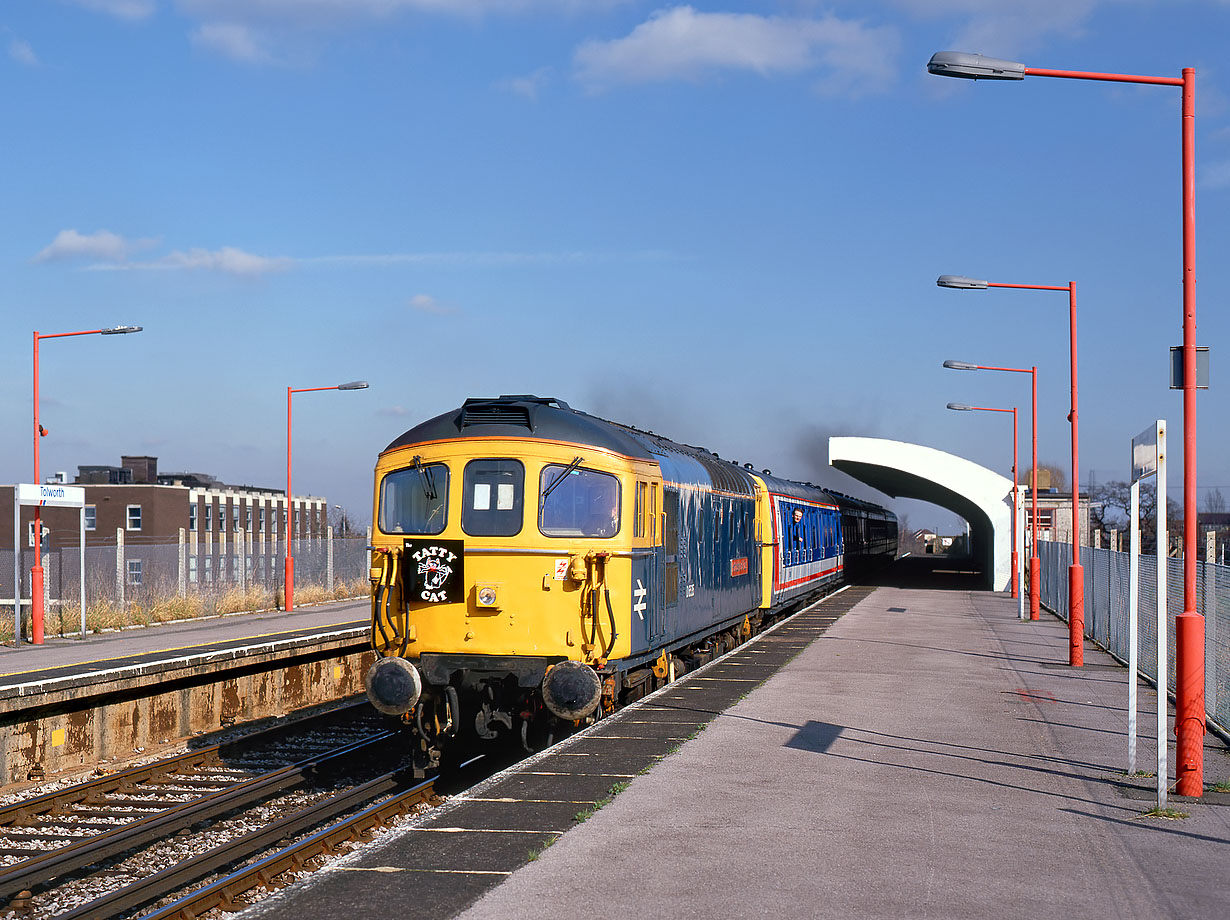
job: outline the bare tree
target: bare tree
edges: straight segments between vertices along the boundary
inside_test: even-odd
[[[1204,501],[1204,511],[1211,513],[1225,513],[1226,509],[1226,502],[1219,488],[1215,487],[1206,493]]]
[[[1127,531],[1130,523],[1130,484],[1123,481],[1112,481],[1096,485],[1090,489],[1090,527],[1102,530],[1105,544],[1109,544],[1109,530]],[[1140,516],[1141,552],[1146,554],[1156,552],[1156,524],[1157,493],[1154,483],[1150,481],[1142,484],[1139,497]],[[1182,524],[1181,510],[1176,500],[1167,498],[1167,530],[1172,535],[1181,532]]]

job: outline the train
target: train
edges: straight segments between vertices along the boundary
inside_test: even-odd
[[[883,507],[807,483],[791,481],[647,431],[580,412],[557,398],[509,395],[472,399],[401,434],[380,453],[375,467],[371,580],[371,639],[377,658],[365,676],[367,696],[375,708],[398,721],[412,740],[415,768],[427,772],[446,759],[506,740],[531,752],[702,665],[865,569],[893,560],[897,551],[897,518]]]

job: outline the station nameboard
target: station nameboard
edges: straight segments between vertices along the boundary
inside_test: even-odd
[[[1132,441],[1132,455],[1131,462],[1133,483],[1152,475],[1156,473],[1158,468],[1158,443],[1164,443],[1165,420],[1159,420],[1136,436]]]
[[[17,503],[21,505],[36,505],[46,507],[67,507],[80,508],[85,505],[85,490],[81,487],[53,484],[17,484],[15,488]]]

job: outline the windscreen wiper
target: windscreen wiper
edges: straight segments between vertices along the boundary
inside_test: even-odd
[[[540,501],[540,510],[544,507],[547,498],[563,480],[579,466],[583,459],[581,456],[576,456],[568,466],[563,469],[560,473],[543,492]]]
[[[425,497],[430,501],[438,499],[437,493],[434,481],[434,475],[433,471],[422,463],[421,456],[415,455],[412,459],[412,468],[417,469]]]

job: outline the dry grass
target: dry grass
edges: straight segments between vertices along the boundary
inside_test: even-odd
[[[191,593],[182,597],[176,594],[148,595],[131,601],[122,608],[110,599],[87,604],[86,617],[87,633],[233,614],[274,610],[281,597],[266,587],[253,587],[246,590],[235,588],[219,593]],[[333,592],[321,586],[307,585],[297,587],[295,593],[296,607],[366,596],[370,589],[367,579],[360,578],[349,581],[336,580]],[[43,621],[47,638],[80,635],[80,608],[74,604],[52,605]],[[0,616],[0,642],[12,642],[13,622],[10,614]],[[30,636],[30,614],[27,608],[23,613],[23,635]]]

